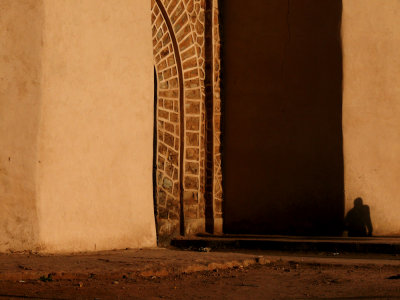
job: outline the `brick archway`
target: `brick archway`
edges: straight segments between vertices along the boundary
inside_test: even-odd
[[[179,234],[188,234],[205,230],[205,212],[204,201],[205,179],[205,106],[204,69],[205,65],[204,52],[204,2],[196,0],[152,0],[152,23],[154,63],[157,75],[157,100],[156,123],[157,128],[156,153],[156,186],[155,201],[157,208],[156,215],[160,240],[167,239]]]

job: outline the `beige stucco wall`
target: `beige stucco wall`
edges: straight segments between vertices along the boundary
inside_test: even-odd
[[[354,198],[361,196],[371,209],[371,216],[376,235],[383,235],[400,234],[400,191],[399,187],[400,181],[400,0],[343,0],[343,19],[342,30],[343,38],[344,72],[343,126],[344,142],[345,180],[346,211],[352,207]]]
[[[25,240],[37,237],[32,243],[44,251],[74,251],[156,246],[152,188],[153,108],[153,76],[150,13],[150,0],[84,0],[80,1],[56,0],[30,1],[0,0],[0,5],[12,7],[1,24],[8,21],[15,32],[8,32],[8,27],[1,26],[2,42],[14,41],[5,50],[1,47],[1,73],[6,78],[6,82],[1,81],[1,91],[5,90],[5,97],[1,97],[1,127],[0,136],[1,174],[0,233],[13,231],[6,239],[10,241],[19,240],[25,250],[34,247]],[[31,233],[33,224],[36,233]]]
[[[20,250],[26,247],[31,249],[35,247],[38,229],[36,210],[36,177],[37,155],[37,138],[39,119],[40,100],[41,56],[41,40],[43,13],[42,1],[36,0],[0,0],[0,251],[10,250]]]

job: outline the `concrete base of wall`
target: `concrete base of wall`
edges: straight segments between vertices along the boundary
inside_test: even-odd
[[[312,252],[345,253],[367,253],[396,254],[400,252],[400,239],[396,238],[373,237],[367,238],[348,238],[316,237],[271,236],[239,235],[216,235],[214,236],[204,236],[193,238],[183,238],[172,240],[171,245],[180,248],[185,249],[192,248],[190,249],[211,248],[212,250],[219,249],[252,249],[263,250],[286,251],[308,251]]]

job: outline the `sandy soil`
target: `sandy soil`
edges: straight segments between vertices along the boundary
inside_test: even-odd
[[[256,264],[246,267],[238,267],[231,269],[199,272],[188,274],[169,275],[162,277],[144,277],[138,276],[131,278],[114,273],[114,278],[91,276],[85,279],[54,279],[48,282],[46,278],[20,281],[16,280],[6,280],[0,281],[0,298],[51,299],[400,299],[400,270],[400,266],[368,265],[338,265],[297,262],[288,260],[275,262],[265,265]]]

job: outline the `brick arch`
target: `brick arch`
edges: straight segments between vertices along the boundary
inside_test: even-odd
[[[157,167],[155,200],[157,207],[156,217],[158,226],[157,230],[160,238],[170,238],[175,235],[203,231],[204,223],[204,107],[204,41],[203,33],[204,27],[200,21],[204,16],[201,1],[195,0],[152,0],[152,19],[154,63],[157,75],[157,105],[156,122],[157,130],[156,163]]]

